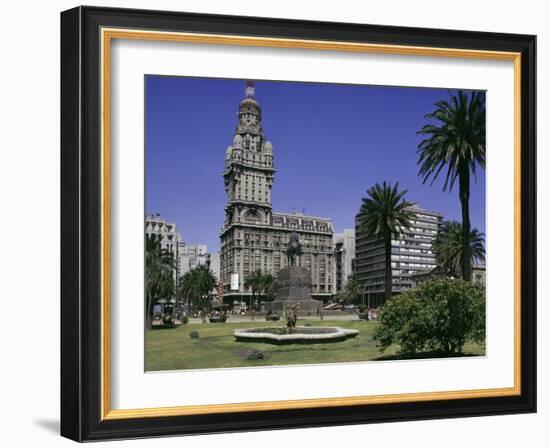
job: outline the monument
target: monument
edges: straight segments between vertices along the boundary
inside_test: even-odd
[[[277,282],[278,288],[276,298],[274,301],[266,303],[266,311],[280,315],[284,314],[287,308],[299,309],[301,314],[310,315],[318,314],[322,306],[322,301],[314,300],[311,296],[311,275],[307,268],[300,266],[300,257],[302,254],[302,247],[299,241],[299,236],[297,232],[292,232],[289,237],[289,243],[286,252],[288,263],[288,267],[281,269],[278,274]]]

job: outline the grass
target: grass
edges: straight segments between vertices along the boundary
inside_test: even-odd
[[[315,321],[312,325],[327,326],[336,326],[360,330],[357,337],[340,342],[301,345],[297,344],[285,345],[276,345],[254,342],[236,342],[232,332],[237,328],[250,328],[266,326],[284,326],[281,324],[259,320],[254,322],[236,322],[183,325],[172,329],[157,329],[146,332],[146,371],[261,366],[334,363],[380,360],[405,359],[399,353],[399,346],[392,346],[382,354],[372,336],[377,323],[373,321],[352,320],[348,321],[336,320]],[[464,356],[481,355],[485,353],[484,347],[476,344],[467,344],[464,348]],[[254,349],[260,349],[264,355],[263,359],[247,360],[248,352]],[[416,354],[415,358],[440,357],[441,353]],[[188,334],[196,330],[199,334],[199,339],[192,339]],[[299,321],[297,325],[303,325],[305,321]]]

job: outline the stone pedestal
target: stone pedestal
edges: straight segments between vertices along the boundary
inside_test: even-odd
[[[279,271],[278,278],[278,289],[276,299],[265,304],[266,311],[282,315],[287,306],[299,304],[298,315],[304,316],[307,315],[316,315],[321,310],[322,302],[311,298],[311,288],[310,273],[305,267],[295,266],[290,266]]]

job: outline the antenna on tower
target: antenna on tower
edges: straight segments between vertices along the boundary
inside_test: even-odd
[[[246,83],[246,88],[245,93],[246,97],[254,97],[255,92],[254,81],[252,80],[247,80]]]

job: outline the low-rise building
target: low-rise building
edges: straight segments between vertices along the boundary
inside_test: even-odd
[[[437,266],[432,271],[426,272],[422,272],[415,274],[411,276],[412,286],[417,287],[426,282],[430,280],[435,280],[435,279],[448,277],[449,278],[455,278],[455,276],[449,273],[442,272]],[[484,264],[472,264],[471,285],[485,287],[486,283],[486,268]]]

